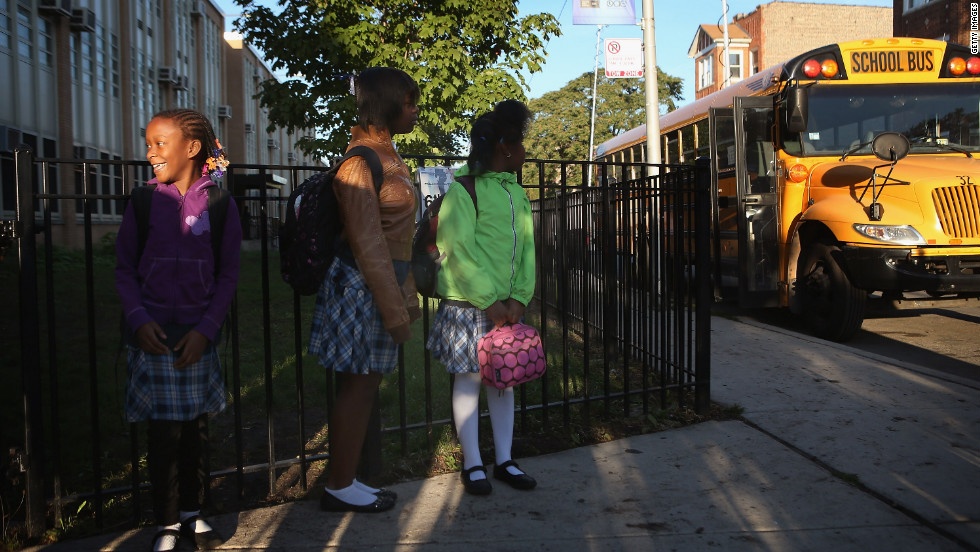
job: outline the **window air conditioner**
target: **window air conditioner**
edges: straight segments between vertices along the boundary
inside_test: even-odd
[[[244,131],[246,134],[250,134],[255,132],[254,129],[254,125],[250,123],[245,123],[244,127]]]
[[[200,16],[204,15],[204,8],[203,4],[198,0],[192,2],[190,9],[190,14],[193,16]]]
[[[230,105],[219,105],[218,108],[218,118],[232,118],[232,109]]]
[[[158,69],[158,82],[171,83],[176,84],[178,76],[174,67],[168,66],[163,66]]]
[[[72,0],[40,0],[38,8],[40,12],[44,13],[61,14],[59,15],[70,16],[72,13]]]
[[[70,29],[81,32],[95,32],[96,24],[96,19],[95,12],[89,9],[81,8],[72,9],[72,11],[70,22]]]
[[[189,77],[181,75],[177,77],[176,82],[174,86],[175,90],[184,91],[188,90],[189,84]]]
[[[294,162],[295,160],[295,154],[292,152],[288,152],[287,155],[287,161],[290,162]]]
[[[277,141],[274,139],[268,139],[267,142],[267,147],[270,149],[276,149],[279,147]]]

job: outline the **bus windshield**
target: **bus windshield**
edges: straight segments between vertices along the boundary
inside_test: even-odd
[[[803,156],[841,155],[852,150],[852,154],[870,154],[870,142],[876,134],[888,131],[902,133],[908,137],[912,145],[911,153],[980,152],[980,83],[932,83],[928,84],[851,85],[817,86],[809,88],[808,128],[802,135]]]

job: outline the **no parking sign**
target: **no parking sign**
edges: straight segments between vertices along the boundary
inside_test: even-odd
[[[616,78],[643,77],[642,38],[615,38],[613,39],[605,39],[605,77],[610,78]]]

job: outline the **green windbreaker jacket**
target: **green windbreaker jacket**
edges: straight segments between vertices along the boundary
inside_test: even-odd
[[[526,306],[533,295],[535,283],[535,251],[532,214],[529,199],[513,173],[486,172],[475,178],[478,214],[469,195],[460,183],[453,181],[439,211],[436,243],[440,252],[446,254],[438,278],[438,291],[444,298],[467,301],[483,311],[496,301],[513,298]],[[456,177],[470,174],[469,167],[465,165],[456,171]]]

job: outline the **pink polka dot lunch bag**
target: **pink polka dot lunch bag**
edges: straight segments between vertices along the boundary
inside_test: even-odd
[[[541,376],[546,370],[546,359],[541,340],[537,331],[533,327],[520,323],[500,327],[490,331],[478,343],[478,354],[482,381],[486,385],[502,389],[533,380]]]

